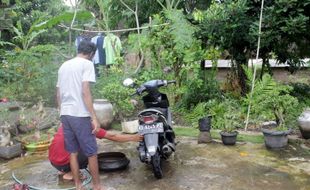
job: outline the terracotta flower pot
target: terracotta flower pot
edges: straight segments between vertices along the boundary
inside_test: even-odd
[[[113,107],[111,103],[108,100],[104,99],[95,99],[93,103],[94,110],[95,110],[98,121],[100,123],[100,127],[105,129],[109,129],[114,118],[113,115]]]

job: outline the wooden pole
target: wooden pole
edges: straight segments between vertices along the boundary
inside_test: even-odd
[[[258,38],[257,49],[256,60],[254,66],[254,72],[252,82],[251,90],[250,95],[250,99],[248,107],[246,122],[245,127],[245,131],[247,131],[248,124],[249,120],[250,111],[251,107],[251,103],[254,89],[255,84],[256,70],[257,65],[259,56],[260,45],[261,35],[261,31],[262,17],[264,5],[264,0],[262,0],[260,13],[259,28]]]

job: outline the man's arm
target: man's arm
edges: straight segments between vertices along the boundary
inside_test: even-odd
[[[143,136],[142,136],[138,134],[133,135],[125,134],[114,134],[110,132],[107,131],[106,135],[103,137],[106,139],[118,142],[126,142],[133,141],[138,142],[143,140]]]
[[[99,128],[100,127],[93,107],[92,97],[90,89],[89,82],[82,82],[82,90],[83,100],[89,112],[90,112],[93,126],[93,133],[95,133]]]

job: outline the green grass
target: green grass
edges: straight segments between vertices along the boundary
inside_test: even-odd
[[[179,136],[194,137],[198,138],[199,132],[200,131],[196,128],[190,127],[177,127],[173,129],[175,130],[176,136]],[[264,143],[264,139],[262,134],[254,134],[256,135],[250,134],[252,135],[244,134],[238,134],[237,139],[237,141],[245,142],[260,143]],[[211,135],[213,139],[221,139],[220,133],[219,135],[220,130],[211,130]],[[113,124],[112,122],[112,129],[120,131],[122,130],[121,125],[122,124],[118,123],[114,122]]]
[[[195,128],[185,127],[176,127],[178,128],[174,128],[174,130],[177,136],[198,137],[199,131],[199,130]],[[242,134],[238,134],[237,139],[237,141],[247,142],[258,143],[264,143],[264,139],[262,134],[252,135]],[[211,130],[211,134],[212,138],[217,139],[221,139],[219,132],[219,130]]]

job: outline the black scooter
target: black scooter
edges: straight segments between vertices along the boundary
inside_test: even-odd
[[[144,103],[145,109],[138,114],[139,122],[138,133],[144,136],[144,141],[139,143],[138,149],[141,162],[147,163],[152,165],[155,177],[159,179],[163,177],[163,174],[161,164],[162,160],[166,160],[175,150],[176,143],[175,142],[175,136],[174,132],[172,128],[172,123],[171,112],[169,107],[169,103],[167,95],[159,92],[159,88],[175,82],[176,81],[158,80],[152,80],[144,83],[138,87],[134,83],[132,79],[127,79],[122,83],[126,86],[136,87],[136,92],[132,95],[142,95],[145,91],[147,94],[142,97]]]

